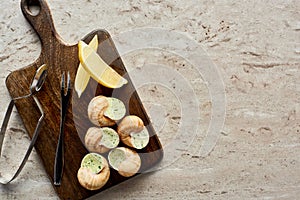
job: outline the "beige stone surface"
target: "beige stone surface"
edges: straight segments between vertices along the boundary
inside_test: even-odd
[[[297,199],[300,195],[300,34],[300,2],[295,0],[253,1],[233,1],[159,0],[151,1],[141,0],[119,1],[77,0],[70,1],[48,0],[57,31],[66,42],[74,44],[81,38],[92,30],[100,28],[106,29],[115,39],[118,50],[136,40],[132,51],[121,56],[126,66],[132,74],[133,80],[139,87],[138,91],[150,115],[158,134],[167,153],[159,170],[139,176],[104,192],[91,199],[251,199]],[[210,86],[205,78],[200,76],[189,61],[171,51],[163,48],[157,49],[135,48],[143,45],[143,40],[138,40],[136,34],[126,40],[119,36],[132,30],[148,27],[159,28],[182,34],[182,38],[186,38],[197,43],[207,54],[218,70],[224,83],[226,98],[226,112],[224,127],[216,133],[219,137],[211,153],[205,157],[200,156],[199,151],[207,133],[212,114],[211,110],[212,106],[209,94]],[[18,0],[0,2],[0,88],[1,122],[10,99],[5,84],[5,78],[10,72],[30,64],[37,58],[40,52],[40,44],[38,38],[21,13]],[[191,125],[186,131],[195,130],[194,122],[198,125],[196,136],[186,138],[187,148],[181,149],[173,146],[178,144],[176,133],[181,125],[181,110],[185,105],[181,104],[176,92],[165,86],[153,83],[142,86],[143,78],[134,76],[152,63],[157,67],[156,80],[168,79],[168,74],[161,73],[159,66],[166,66],[182,75],[193,89],[193,94],[184,94],[186,88],[177,84],[177,80],[170,80],[171,85],[187,97],[195,95],[199,104],[200,116],[196,119],[190,119]],[[10,185],[0,186],[0,199],[58,199],[45,172],[36,152],[33,152],[20,176]],[[1,169],[5,168],[5,161],[14,166],[20,153],[28,142],[28,136],[15,110],[5,143],[8,154],[16,154],[15,158],[1,158]],[[172,157],[171,151],[174,147],[177,157]],[[183,98],[184,102],[190,98]]]

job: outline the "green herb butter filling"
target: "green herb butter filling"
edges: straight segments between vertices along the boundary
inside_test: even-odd
[[[148,132],[146,128],[144,128],[141,132],[135,133],[131,133],[131,139],[133,146],[137,149],[141,149],[147,146],[147,145],[149,141],[149,136]]]
[[[102,129],[103,135],[101,141],[100,140],[100,145],[102,145],[108,148],[113,148],[117,147],[117,146],[119,143],[119,137],[118,133],[114,130],[110,128],[106,127],[105,127],[103,128]]]
[[[118,149],[115,149],[111,150],[108,156],[108,158],[109,162],[113,169],[118,170],[119,165],[126,159],[125,152],[122,150]]]
[[[126,110],[125,106],[123,102],[116,98],[110,97],[108,97],[106,98],[109,104],[108,108],[105,110],[104,115],[109,118],[113,120],[119,120],[123,118],[125,116]]]
[[[100,155],[96,153],[89,153],[83,158],[81,163],[81,167],[84,167],[90,169],[93,173],[97,174],[100,173],[103,168],[103,157]]]

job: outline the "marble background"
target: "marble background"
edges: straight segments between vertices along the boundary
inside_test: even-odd
[[[133,50],[122,55],[125,65],[132,74],[132,79],[138,87],[138,91],[167,153],[159,170],[139,176],[93,197],[92,199],[259,199],[295,199],[300,196],[300,65],[300,2],[295,0],[253,1],[206,0],[202,1],[190,0],[183,1],[173,0],[159,0],[151,1],[141,0],[119,1],[75,0],[48,0],[57,31],[66,43],[74,44],[90,31],[101,28],[106,30],[113,36],[118,50],[126,47]],[[146,28],[160,28],[163,32],[180,33],[182,38],[195,42],[205,53],[205,58],[209,58],[218,72],[221,78],[216,80],[223,84],[226,97],[226,114],[223,128],[214,132],[218,137],[217,143],[212,145],[213,149],[207,156],[201,157],[200,151],[211,121],[213,104],[210,95],[210,84],[187,59],[165,48],[137,48],[144,45],[143,39],[137,39],[137,35],[127,38],[118,37],[133,30]],[[0,88],[0,118],[2,122],[10,98],[5,85],[5,79],[9,73],[33,62],[41,52],[39,39],[21,13],[19,0],[0,2]],[[199,117],[190,119],[190,128],[196,131],[187,143],[186,148],[178,148],[177,131],[182,124],[182,107],[188,107],[186,112],[193,112],[189,106],[182,105],[177,93],[164,85],[154,83],[142,85],[144,77],[135,76],[151,65],[155,67],[166,66],[182,75],[194,91],[184,96],[195,95],[198,103]],[[34,150],[19,178],[9,185],[0,186],[0,199],[58,199],[45,172],[38,156]],[[5,141],[5,153],[16,155],[11,158],[1,158],[1,169],[14,167],[28,142],[28,136],[15,110]],[[176,88],[184,94],[186,88],[160,71],[161,67],[152,75],[158,80],[168,80],[171,87]],[[172,157],[172,149],[176,150],[176,156]],[[165,42],[175,42],[167,38]]]

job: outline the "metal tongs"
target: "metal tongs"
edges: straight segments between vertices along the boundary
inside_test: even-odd
[[[23,168],[33,148],[40,131],[41,125],[43,121],[44,117],[44,113],[41,105],[39,101],[35,95],[34,94],[38,92],[41,88],[43,84],[45,81],[47,74],[47,66],[48,65],[44,64],[38,68],[32,81],[30,87],[30,93],[27,95],[19,97],[12,99],[10,103],[6,112],[4,120],[1,128],[0,135],[0,154],[1,156],[3,142],[7,127],[12,111],[16,101],[21,99],[28,98],[32,96],[41,114],[37,124],[29,146],[23,159],[19,167],[15,173],[12,178],[8,179],[8,180],[2,177],[0,179],[0,183],[3,184],[7,184],[14,180],[19,174]]]

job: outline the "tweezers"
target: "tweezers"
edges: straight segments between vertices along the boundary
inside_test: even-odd
[[[0,154],[1,156],[3,142],[7,127],[12,111],[16,101],[21,99],[28,98],[32,96],[41,114],[41,115],[38,121],[31,140],[30,144],[22,161],[19,167],[15,173],[11,178],[7,180],[6,178],[2,177],[0,179],[0,183],[3,184],[7,184],[14,180],[20,173],[28,159],[36,141],[38,137],[40,130],[44,117],[44,113],[41,105],[39,101],[36,96],[33,95],[40,90],[46,78],[47,74],[47,66],[44,64],[38,68],[32,81],[30,88],[30,94],[12,99],[10,102],[7,110],[1,127],[0,136]]]

